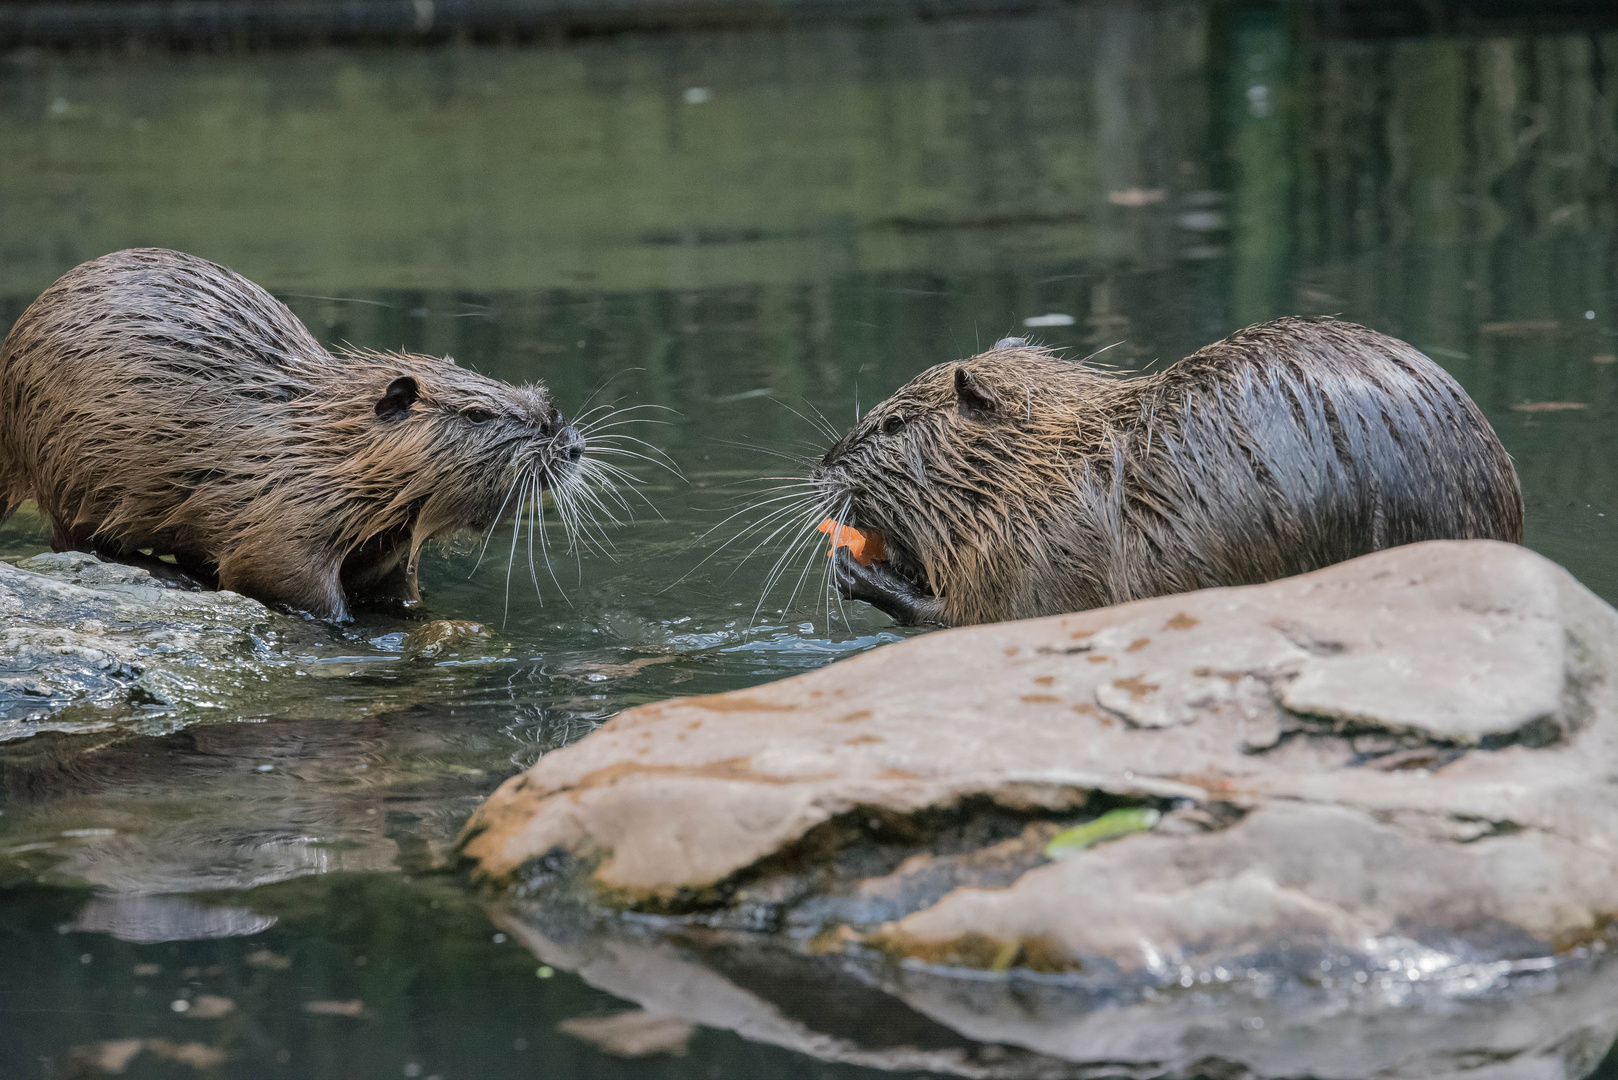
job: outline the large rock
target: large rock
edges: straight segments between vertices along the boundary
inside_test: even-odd
[[[651,946],[644,917],[592,930],[654,949],[678,939],[687,961],[738,950],[881,990],[948,1031],[1017,1048],[1022,1065],[961,1064],[963,1075],[1195,1075],[1215,1059],[1258,1076],[1583,1076],[1611,1040],[1618,1011],[1534,1007],[1531,1001],[1611,982],[1603,960],[1618,896],[1618,614],[1553,564],[1521,548],[1484,541],[1403,547],[1283,582],[1147,600],[1082,614],[935,633],[759,689],[635,708],[503,785],[467,826],[462,847],[484,882],[511,887],[538,949],[556,948],[558,899],[658,916]],[[1156,827],[1053,860],[1044,851],[1056,830],[1123,806],[1159,811]]]

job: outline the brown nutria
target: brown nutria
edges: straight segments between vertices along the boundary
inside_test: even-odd
[[[872,410],[819,461],[810,476],[820,498],[815,513],[882,534],[887,559],[864,567],[844,548],[835,552],[835,578],[842,595],[872,603],[902,622],[975,623],[1073,611],[1205,587],[1258,583],[1311,570],[1383,548],[1430,539],[1488,538],[1521,542],[1524,510],[1513,464],[1483,415],[1448,374],[1409,344],[1348,322],[1285,318],[1239,331],[1156,374],[1124,379],[1012,338],[967,361],[933,366]]]
[[[207,583],[340,622],[349,619],[351,600],[418,600],[417,555],[425,540],[461,529],[488,530],[511,509],[585,481],[584,437],[562,418],[542,385],[512,386],[463,370],[450,359],[398,353],[325,350],[288,308],[260,287],[222,266],[174,251],[134,248],[89,261],[66,273],[26,310],[0,347],[0,522],[30,495],[54,528],[54,547],[137,561],[170,554],[182,569]]]

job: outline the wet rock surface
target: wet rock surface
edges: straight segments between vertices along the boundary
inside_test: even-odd
[[[85,554],[62,553],[35,556],[16,565],[0,563],[0,739],[17,738],[51,729],[75,730],[131,719],[150,719],[218,708],[227,701],[239,704],[264,685],[276,669],[291,663],[285,645],[312,637],[314,631],[235,593],[189,591],[172,588],[143,569],[99,561]]]
[[[233,593],[181,589],[135,566],[103,562],[82,553],[52,553],[0,565],[0,742],[56,731],[87,732],[120,725],[157,733],[193,721],[365,711],[364,704],[334,705],[330,680],[405,661],[415,666],[480,659],[499,651],[488,631],[477,623],[430,621],[373,640],[348,634],[328,625],[271,610],[255,600]]]
[[[1149,600],[1076,615],[935,633],[766,687],[637,707],[503,785],[467,826],[462,849],[538,954],[662,1014],[716,1024],[834,1058],[984,1076],[1585,1076],[1618,1030],[1607,944],[1618,897],[1618,689],[1618,614],[1545,558],[1506,544],[1443,542],[1400,548],[1283,582]],[[1154,809],[1150,827],[1051,859],[1046,850],[1057,831],[1122,808]],[[858,1013],[910,1019],[838,1030],[835,1010],[793,1011],[802,995],[865,1001]]]

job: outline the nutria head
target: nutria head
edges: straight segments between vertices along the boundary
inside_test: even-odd
[[[995,618],[1035,584],[1029,570],[1043,560],[1040,549],[1064,503],[1072,506],[1074,472],[1104,436],[1118,398],[1116,381],[1106,374],[1015,338],[975,357],[927,369],[870,412],[820,459],[810,474],[828,512],[844,524],[882,532],[887,561],[854,572],[890,576],[868,595],[850,594],[871,601],[903,584],[915,610],[892,612],[905,621],[974,622]],[[851,563],[839,552],[839,576],[847,578]]]
[[[511,385],[475,374],[445,357],[349,350],[300,365],[308,386],[285,404],[287,423],[277,460],[262,467],[272,477],[299,478],[245,502],[231,529],[242,538],[276,535],[275,522],[304,534],[323,533],[317,546],[338,556],[340,587],[350,600],[383,596],[413,601],[417,558],[426,541],[461,532],[484,533],[515,514],[519,527],[536,528],[547,490],[573,536],[584,516],[575,509],[592,482],[605,480],[603,463],[585,457],[586,435],[560,413],[543,384]],[[244,487],[258,486],[265,477],[250,468],[241,477]],[[244,554],[251,560],[262,556],[258,545],[249,541]]]
[[[461,529],[486,531],[510,511],[546,490],[564,489],[583,479],[585,439],[558,411],[544,385],[509,385],[463,369],[446,357],[349,351],[333,357],[333,385],[318,387],[292,404],[305,420],[321,430],[311,447],[323,450],[353,518],[353,541],[361,544],[377,533],[409,520],[414,548],[427,539]]]

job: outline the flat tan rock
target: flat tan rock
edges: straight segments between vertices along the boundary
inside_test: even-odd
[[[936,632],[765,687],[637,707],[502,785],[467,826],[461,847],[482,880],[532,898],[561,890],[602,910],[628,909],[817,956],[951,976],[1077,980],[1145,1009],[1151,995],[1197,987],[1346,979],[1373,1012],[1459,995],[1507,992],[1572,957],[1597,964],[1618,906],[1618,789],[1608,781],[1618,760],[1618,614],[1551,562],[1520,547],[1478,540],[1405,546],[1282,582],[1152,599],[1074,615]],[[1130,806],[1157,809],[1156,826],[1052,860],[1043,851],[1057,830]],[[1111,1050],[1091,1026],[1086,1046],[1116,1062],[1156,1053],[1138,1027],[1118,1027]],[[1066,1061],[1085,1054],[1072,1040],[1025,1029],[1009,1042]],[[957,1015],[947,1025],[978,1040],[1000,1036]]]

